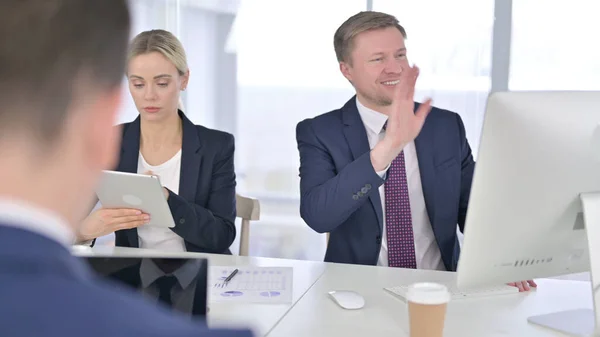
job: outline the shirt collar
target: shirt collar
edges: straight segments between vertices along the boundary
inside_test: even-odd
[[[55,212],[47,209],[43,209],[23,201],[7,198],[0,198],[0,222],[3,225],[27,230],[44,236],[60,243],[69,249],[74,243],[75,239],[75,235],[73,230],[65,220]]]
[[[356,103],[359,114],[363,122],[367,128],[376,134],[380,134],[382,130],[385,123],[387,122],[388,116],[384,114],[371,109],[363,105],[359,100],[357,95],[356,99]]]
[[[192,259],[187,261],[179,268],[172,273],[176,278],[182,289],[186,289],[195,279],[199,271],[199,260]],[[141,280],[143,288],[147,288],[159,278],[166,275],[156,264],[152,262],[150,258],[144,258],[141,263],[140,270]]]

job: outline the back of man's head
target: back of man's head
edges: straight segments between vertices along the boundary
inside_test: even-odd
[[[117,141],[112,132],[118,108],[130,27],[130,15],[126,0],[1,0],[0,5],[0,154],[0,194],[27,197],[27,188],[19,174],[29,174],[28,169],[35,168],[42,175],[54,175],[55,179],[70,177],[61,182],[66,189],[55,191],[55,199],[83,188],[73,199],[92,193],[91,187],[102,168],[113,164]],[[37,191],[43,195],[53,184],[48,179],[38,182]],[[1,173],[13,174],[14,177],[2,177]]]

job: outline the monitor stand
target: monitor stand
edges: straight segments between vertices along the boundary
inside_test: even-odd
[[[597,312],[600,308],[600,192],[594,193],[582,193],[580,196],[587,239],[590,264],[591,285],[594,307]],[[578,309],[528,317],[528,322],[539,325],[573,336],[600,336],[600,331],[596,331],[596,326],[600,326],[595,310],[587,309]]]

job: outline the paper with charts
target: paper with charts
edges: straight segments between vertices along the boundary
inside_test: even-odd
[[[210,268],[208,288],[210,289],[209,294],[209,302],[213,303],[218,302],[237,302],[254,303],[277,304],[292,303],[293,268],[289,267],[259,267],[213,266]],[[224,281],[237,267],[238,272],[226,285]]]

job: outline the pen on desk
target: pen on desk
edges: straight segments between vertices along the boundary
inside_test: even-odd
[[[238,272],[238,269],[235,269],[224,281],[224,283],[228,283]]]

